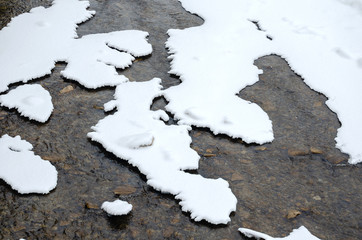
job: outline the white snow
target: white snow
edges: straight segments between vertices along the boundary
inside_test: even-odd
[[[169,38],[166,44],[171,55],[171,73],[178,75],[182,81],[180,85],[169,88],[164,94],[169,103],[166,107],[183,124],[210,128],[215,134],[224,133],[232,137],[238,137],[249,143],[253,142],[262,144],[273,140],[272,125],[266,113],[258,106],[234,96],[242,89],[256,82],[261,71],[253,65],[254,59],[274,53],[283,56],[295,71],[300,74],[311,88],[328,96],[327,105],[337,114],[342,124],[336,139],[336,147],[350,155],[349,163],[355,164],[362,161],[362,129],[359,125],[362,120],[362,112],[359,107],[362,100],[362,44],[362,14],[360,1],[322,0],[317,2],[310,0],[289,1],[285,0],[268,1],[256,0],[196,0],[179,0],[185,9],[202,17],[206,21],[203,25],[182,30],[168,30]],[[252,21],[257,21],[263,31],[258,30]],[[270,35],[273,40],[267,39]]]
[[[52,99],[48,91],[44,89],[41,85],[37,84],[28,84],[20,86],[6,94],[0,96],[0,102],[1,106],[5,106],[9,108],[15,108],[19,111],[21,115],[40,122],[46,122],[49,118],[53,110],[53,105],[51,99]]]
[[[4,28],[0,32],[0,43],[2,47],[0,54],[0,66],[2,66],[0,73],[0,92],[7,90],[9,84],[21,81],[25,82],[51,73],[56,61],[65,61],[69,64],[61,74],[65,77],[77,81],[86,87],[93,88],[104,86],[113,86],[128,80],[123,76],[117,74],[115,67],[122,68],[130,66],[135,57],[147,55],[152,52],[152,48],[146,39],[148,33],[134,30],[90,35],[77,39],[76,29],[78,24],[87,20],[93,16],[96,12],[87,10],[89,1],[67,0],[54,0],[52,6],[48,8],[40,7],[34,8],[28,13],[22,14],[16,17]]]
[[[255,30],[255,26],[245,19],[246,11],[246,2],[237,0],[231,1],[201,1],[186,0],[181,2],[185,9],[202,17],[206,21],[202,26],[189,28],[182,30],[168,30],[169,38],[166,44],[171,54],[171,73],[178,75],[183,82],[179,85],[165,90],[165,96],[169,103],[165,108],[173,113],[180,123],[210,128],[216,134],[223,133],[235,138],[241,138],[248,143],[255,142],[261,144],[273,140],[272,124],[267,115],[258,105],[244,100],[236,96],[241,89],[258,81],[258,76],[261,72],[253,63],[255,59],[264,55],[267,48],[263,45],[265,41],[265,34]]]
[[[336,141],[336,147],[350,156],[349,161],[353,165],[362,161],[362,129],[360,125],[362,121],[362,112],[359,107],[362,102],[362,43],[362,10],[352,7],[353,3],[361,5],[361,1],[348,1],[322,0],[317,2],[312,0],[294,1],[278,0],[272,2],[260,2],[251,12],[251,18],[256,19],[265,31],[274,38],[272,42],[276,52],[286,59],[293,70],[301,75],[304,79],[306,84],[315,90],[322,93],[328,97],[327,106],[337,114],[342,126],[338,130]]]
[[[199,175],[187,173],[181,170],[197,169],[199,157],[195,151],[190,148],[191,139],[187,132],[192,128],[185,125],[167,125],[160,119],[167,120],[168,116],[163,110],[151,111],[150,107],[154,98],[162,95],[160,80],[156,78],[147,82],[128,82],[117,86],[115,95],[115,99],[105,104],[105,109],[109,111],[117,107],[117,112],[98,122],[96,126],[91,128],[95,131],[88,134],[91,139],[102,144],[106,150],[127,161],[141,171],[148,179],[147,184],[164,193],[174,194],[176,199],[181,199],[180,203],[183,211],[191,212],[191,218],[196,221],[205,220],[214,224],[226,223],[230,221],[230,212],[235,211],[237,200],[231,191],[227,182],[222,179],[207,179]]]
[[[274,238],[268,235],[252,230],[245,228],[239,228],[239,231],[246,236],[250,238],[252,237],[257,239],[272,240],[282,240],[280,239],[287,240],[318,240],[320,239],[314,236],[303,226],[301,226],[301,227],[292,231],[289,236],[282,238]]]
[[[127,215],[132,209],[132,205],[125,201],[123,201],[118,199],[112,202],[105,201],[102,205],[101,208],[106,212],[111,215]]]
[[[31,151],[32,145],[28,142],[24,140],[21,140],[20,136],[12,137],[4,134],[0,139],[0,177],[6,182],[15,190],[22,194],[35,193],[47,194],[57,186],[57,172],[54,166],[48,161],[43,160]]]

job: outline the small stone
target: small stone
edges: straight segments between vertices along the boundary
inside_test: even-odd
[[[117,188],[113,190],[114,194],[121,195],[128,195],[133,193],[136,192],[137,189],[133,187],[129,186],[121,186],[117,187]]]
[[[264,146],[259,146],[261,147],[256,147],[255,150],[260,151],[265,151],[267,148]]]
[[[291,156],[304,156],[309,154],[309,151],[305,150],[299,150],[293,149],[289,149],[288,151],[288,155]]]
[[[239,162],[245,164],[249,164],[253,161],[250,160],[242,159],[238,160],[241,161]]]
[[[239,181],[244,179],[244,177],[239,173],[233,173],[231,179],[231,181]]]
[[[206,152],[209,153],[213,153],[214,152],[213,149],[206,149]]]
[[[166,238],[170,238],[172,235],[174,231],[175,230],[171,227],[167,227],[163,232],[163,237]]]
[[[180,222],[180,219],[176,217],[171,220],[171,224],[176,224]]]
[[[155,232],[155,230],[151,229],[147,229],[146,232],[149,239],[153,239],[153,236]]]
[[[314,196],[313,199],[319,201],[321,200],[321,197],[317,195],[318,196]]]
[[[268,101],[264,103],[263,104],[262,106],[263,110],[268,111],[275,111],[276,109],[275,105],[270,101]]]
[[[322,106],[322,102],[315,102],[313,105],[313,107],[321,107]]]
[[[289,210],[289,211],[286,217],[288,218],[286,219],[292,219],[296,217],[301,214],[301,212],[297,210],[293,209],[294,210]]]
[[[60,91],[61,94],[67,93],[73,91],[74,89],[75,88],[71,85],[68,85],[68,86],[64,88],[61,90]]]
[[[192,136],[197,137],[199,137],[202,133],[201,132],[197,132]]]
[[[323,151],[315,147],[311,147],[310,149],[311,153],[316,154],[322,154],[323,152]]]
[[[217,154],[206,153],[202,155],[205,157],[215,157],[216,155]]]
[[[94,105],[93,108],[99,110],[104,110],[104,107],[102,106],[98,106]]]
[[[100,208],[96,205],[92,203],[86,202],[85,207],[88,209],[98,209]]]

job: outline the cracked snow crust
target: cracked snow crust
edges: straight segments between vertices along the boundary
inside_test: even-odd
[[[164,96],[170,102],[165,108],[174,114],[181,124],[185,124],[210,128],[215,134],[223,133],[235,138],[242,138],[245,142],[263,144],[273,140],[272,124],[266,113],[257,105],[239,98],[235,95],[242,89],[257,82],[260,71],[253,64],[254,60],[265,55],[276,54],[286,59],[293,70],[302,76],[308,86],[328,97],[327,106],[337,114],[342,126],[337,130],[336,147],[350,156],[349,163],[354,164],[362,162],[362,129],[359,125],[362,121],[362,113],[359,106],[362,101],[362,27],[362,14],[360,1],[322,0],[317,2],[310,0],[297,1],[277,0],[273,1],[251,0],[242,1],[238,0],[179,0],[186,10],[205,19],[204,25],[180,30],[172,29],[168,31],[169,38],[165,45],[169,50],[171,62],[171,73],[179,76],[182,82],[180,85],[166,89]],[[257,22],[258,29],[253,22]]]

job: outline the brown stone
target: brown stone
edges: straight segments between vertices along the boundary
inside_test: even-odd
[[[163,232],[163,236],[164,238],[168,238],[171,237],[174,231],[175,230],[171,227],[167,227]]]
[[[296,217],[301,214],[301,212],[297,210],[293,209],[294,210],[289,210],[287,216],[286,215],[287,219],[292,219]]]
[[[104,110],[104,107],[102,106],[98,106],[94,105],[93,108],[99,110]]]
[[[244,179],[244,177],[239,173],[233,173],[231,179],[233,181],[239,181]]]
[[[238,160],[241,162],[239,163],[248,164],[252,163],[252,161],[250,160],[242,159]]]
[[[217,154],[206,153],[202,155],[205,157],[215,157],[216,155]]]
[[[70,92],[74,90],[74,87],[71,85],[69,85],[67,86],[61,90],[60,89],[60,94],[64,94]]]
[[[99,209],[98,205],[88,202],[86,202],[85,205],[86,208],[89,209]]]
[[[212,149],[206,149],[206,152],[209,153],[213,153],[215,151]]]
[[[315,102],[313,105],[313,107],[320,107],[324,104],[321,102]]]
[[[265,151],[267,148],[264,146],[258,146],[260,147],[256,147],[255,150],[260,151]]]
[[[129,186],[121,186],[117,187],[117,188],[113,190],[114,194],[121,195],[128,195],[133,193],[136,192],[137,189],[133,187]]]
[[[272,103],[272,102],[269,101],[265,102],[262,106],[263,110],[268,111],[275,111],[276,109],[275,105]]]
[[[311,153],[316,154],[322,154],[323,152],[323,151],[315,147],[311,147],[310,149]]]

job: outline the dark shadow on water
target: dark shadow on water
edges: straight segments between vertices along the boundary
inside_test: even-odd
[[[118,157],[112,153],[107,151],[103,146],[103,145],[88,138],[88,142],[92,145],[97,147],[98,149],[99,147],[99,153],[104,156],[104,158],[108,159],[117,164],[128,169],[133,173],[136,174],[145,182],[147,181],[147,179],[145,175],[141,173],[137,167],[133,166],[126,161]]]
[[[128,227],[131,220],[133,216],[132,217],[132,212],[126,215],[119,216],[115,216],[107,215],[107,219],[110,227],[115,230],[123,230],[127,228]]]

